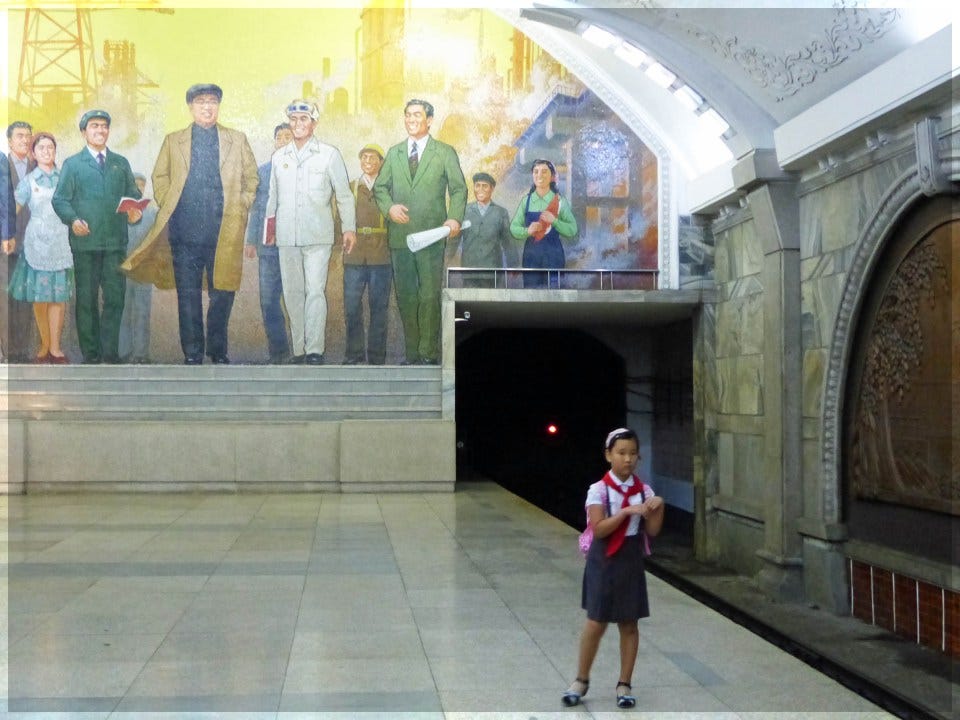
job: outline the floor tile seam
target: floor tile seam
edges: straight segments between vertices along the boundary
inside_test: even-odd
[[[265,494],[261,495],[254,494],[255,497],[259,497],[259,501],[256,506],[253,512],[243,525],[240,531],[233,540],[228,548],[221,553],[215,564],[214,571],[208,575],[207,580],[199,591],[202,593],[212,577],[219,574],[220,569],[224,566],[227,556],[232,552],[243,535],[245,530],[249,528],[254,521],[258,512],[262,509],[269,495]]]
[[[126,688],[114,711],[119,707],[128,696],[130,691],[144,674],[150,663],[156,659],[161,648],[173,634],[174,630],[187,615],[199,598],[200,592],[188,593],[193,595],[193,599],[188,603],[186,603],[181,611],[163,635],[163,638],[151,654],[143,664],[139,671]],[[207,586],[205,582],[202,587]],[[209,581],[209,574],[207,580]]]
[[[280,687],[278,695],[276,711],[279,717],[288,680],[291,663],[301,617],[309,572],[309,561],[303,571],[298,604],[294,625],[289,647],[286,654]],[[318,523],[314,522],[312,530],[311,548],[316,541],[318,529]],[[321,496],[321,501],[317,508],[318,517],[325,500]]]
[[[412,606],[407,583],[401,570],[401,566],[397,557],[395,536],[391,532],[390,527],[383,515],[383,509],[378,502],[387,535],[400,580],[406,606],[413,619],[422,656],[427,666],[434,692],[443,709],[435,666],[427,652],[420,623],[418,623]],[[422,494],[419,494],[422,504],[430,510],[448,534],[452,535],[449,528],[438,515],[436,508],[431,505],[428,498]]]
[[[455,534],[442,518],[438,516],[447,531],[476,570],[507,609],[512,617],[523,630],[527,637],[538,649],[542,656],[558,675],[561,678],[566,677],[564,673],[560,670],[543,647],[536,639],[529,629],[502,595],[492,581],[490,576],[473,558],[465,548],[462,541]],[[455,492],[454,497],[456,503],[457,496]],[[431,665],[431,673],[433,672]]]

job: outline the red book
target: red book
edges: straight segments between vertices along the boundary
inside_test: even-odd
[[[549,212],[557,217],[559,213],[560,198],[559,193],[555,193],[545,212]],[[534,242],[539,242],[549,232],[551,225],[541,220],[541,229],[532,235]]]
[[[272,216],[265,219],[263,240],[262,241],[264,246],[274,246],[276,243],[276,216]]]
[[[126,213],[132,210],[137,209],[142,212],[150,202],[150,198],[135,199],[130,197],[122,197],[117,207],[116,212],[119,213]]]

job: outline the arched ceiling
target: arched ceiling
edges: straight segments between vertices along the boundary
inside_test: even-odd
[[[640,132],[657,136],[688,181],[760,150],[775,158],[777,130],[833,96],[950,24],[954,12],[949,3],[911,2],[908,7],[881,6],[876,3],[848,1],[794,3],[785,8],[774,3],[656,2],[645,0],[596,2],[543,1],[502,13],[551,53],[602,94],[613,109],[638,119]],[[645,52],[678,76],[673,89],[684,83],[697,92],[707,104],[723,117],[731,128],[721,137],[704,130],[695,113],[678,102],[673,92],[655,83],[646,73],[615,56],[612,48],[601,48],[582,38],[582,31],[589,25],[600,27]],[[954,60],[944,59],[948,74]]]

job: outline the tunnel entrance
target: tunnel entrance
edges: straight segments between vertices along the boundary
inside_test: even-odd
[[[587,487],[608,469],[602,451],[602,439],[609,430],[626,422],[626,381],[624,360],[598,340],[583,331],[564,329],[510,329],[487,329],[461,342],[457,348],[456,391],[458,479],[482,477],[492,480],[576,528],[584,525],[583,502]]]

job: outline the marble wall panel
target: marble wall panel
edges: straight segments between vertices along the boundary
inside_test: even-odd
[[[762,523],[721,512],[718,525],[719,544],[720,548],[719,559],[720,564],[726,567],[734,568],[741,574],[751,576],[759,572],[762,567],[762,562],[756,554],[757,548],[762,547],[764,540]]]
[[[142,443],[152,444],[151,439],[138,434],[133,426],[126,426],[121,438],[115,425],[93,422],[82,424],[54,421],[34,421],[26,424],[26,446],[24,455],[29,458],[26,482],[62,483],[127,479],[132,475],[132,456],[136,447]],[[150,464],[139,469],[144,473],[156,472],[158,464],[169,468],[175,460],[160,455]],[[165,448],[168,454],[171,448]]]
[[[21,420],[8,420],[4,414],[0,414],[0,494],[17,494],[23,492],[25,479],[25,465],[24,461],[26,436],[25,423]]]
[[[821,412],[824,383],[824,378],[829,358],[827,349],[805,350],[803,358],[802,405],[802,416],[807,417],[819,418]]]
[[[748,502],[756,504],[763,503],[765,477],[764,468],[764,438],[759,435],[737,434],[733,438],[734,451],[733,474],[733,480],[734,496]]]
[[[716,235],[714,278],[717,284],[729,281],[732,278],[730,256],[731,246],[728,238],[729,232],[723,232]]]
[[[755,225],[752,220],[732,227],[728,239],[731,250],[731,279],[737,278],[749,275],[759,274],[763,265],[763,255],[760,243],[756,236]]]
[[[762,294],[754,294],[743,297],[739,297],[717,305],[717,356],[728,358],[737,356],[758,354],[762,352],[764,325],[763,298]]]
[[[859,239],[861,231],[897,177],[909,169],[914,160],[912,153],[903,153],[890,158],[861,172],[846,177],[802,196],[800,202],[801,258],[812,258],[853,244]]]
[[[132,445],[130,461],[132,469],[129,480],[143,482],[168,482],[201,483],[231,481],[236,477],[237,461],[237,435],[234,429],[224,424],[211,425],[203,424],[156,423],[133,423],[130,427]],[[117,476],[107,474],[100,478],[89,478],[93,480],[110,480]],[[73,428],[82,428],[83,424],[77,423]],[[106,452],[104,457],[110,457],[112,453]]]
[[[237,445],[237,466],[236,483],[335,483],[339,481],[340,447],[338,422],[319,422],[277,423],[265,423],[261,430],[261,437],[255,442],[248,442],[248,437],[243,435]]]
[[[455,425],[454,421],[432,420],[397,422],[393,420],[372,421],[344,421],[341,425],[341,459],[339,473],[343,489],[346,493],[356,487],[399,486],[419,482],[423,487],[432,484],[450,484],[456,476]],[[370,462],[371,453],[377,458]]]
[[[802,514],[804,518],[823,519],[822,504],[822,477],[820,460],[821,446],[819,437],[811,439],[804,439],[801,446],[802,460]]]
[[[734,485],[734,434],[727,432],[717,432],[717,455],[718,485],[717,490],[721,495],[732,496],[735,490]]]
[[[718,408],[720,413],[746,415],[759,415],[763,413],[763,355],[751,355],[732,358],[717,358],[718,395]]]

